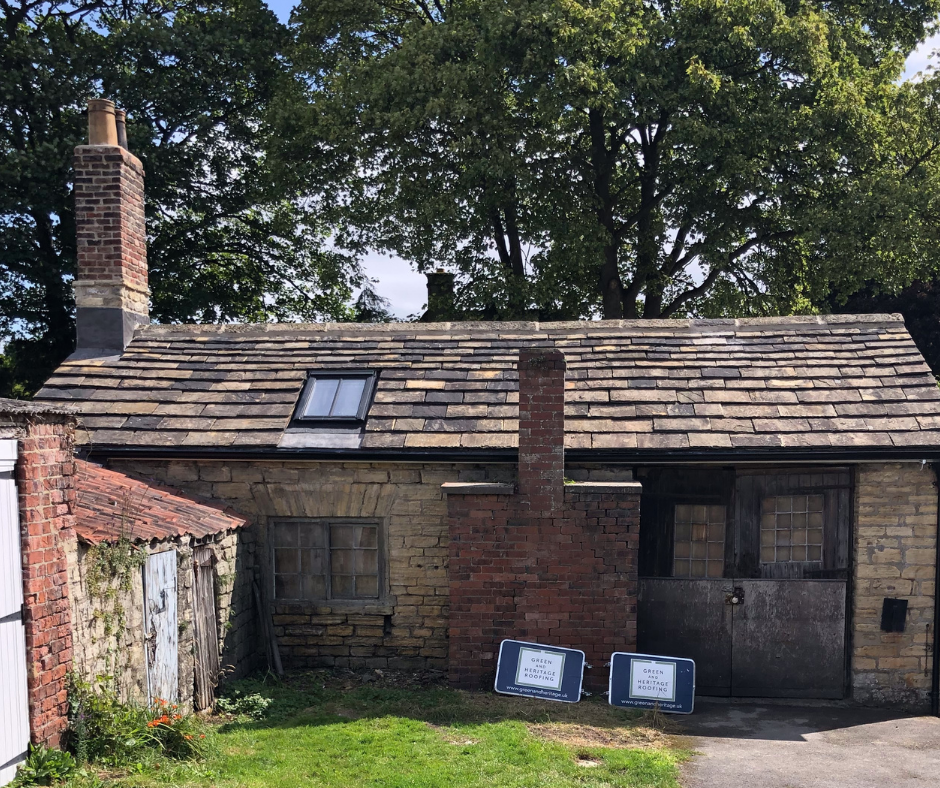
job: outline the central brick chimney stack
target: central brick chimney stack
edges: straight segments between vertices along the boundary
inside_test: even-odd
[[[519,425],[518,472],[519,492],[529,503],[530,509],[548,512],[562,508],[564,497],[564,454],[565,424],[564,419],[566,362],[562,352],[554,349],[527,349],[520,351],[518,367],[519,379]]]
[[[137,326],[149,323],[149,296],[144,205],[144,172],[141,162],[125,149],[124,114],[109,100],[95,99],[88,103],[89,144],[76,147],[74,153],[75,187],[75,215],[77,234],[77,272],[74,287],[76,305],[77,353],[85,355],[120,354],[130,341]]]

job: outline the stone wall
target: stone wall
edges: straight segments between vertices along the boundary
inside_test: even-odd
[[[26,645],[29,716],[32,741],[56,747],[67,724],[67,674],[72,660],[72,637],[68,593],[65,545],[74,538],[74,520],[71,508],[75,496],[72,445],[74,421],[70,416],[51,410],[44,410],[14,403],[10,407],[21,412],[0,412],[0,437],[18,439],[18,455],[15,474],[19,500],[24,596],[24,622]]]
[[[855,581],[851,662],[853,699],[863,703],[919,709],[926,708],[931,687],[938,493],[933,468],[917,463],[862,464],[857,468],[855,501]],[[883,598],[900,598],[909,600],[904,633],[888,633],[880,629]]]
[[[449,609],[447,507],[441,487],[444,482],[514,481],[515,469],[512,465],[483,467],[454,464],[396,464],[320,462],[161,462],[136,460],[114,463],[115,468],[195,494],[225,502],[254,523],[257,556],[266,595],[271,590],[270,559],[265,532],[270,519],[280,517],[338,517],[377,518],[384,526],[387,549],[387,595],[376,604],[348,603],[270,603],[282,658],[286,667],[337,666],[357,668],[446,669],[448,652],[447,635]]]
[[[242,543],[242,531],[232,531],[196,540],[188,536],[136,545],[149,555],[175,549],[177,556],[177,610],[179,629],[178,655],[179,703],[189,707],[193,701],[195,656],[194,640],[193,553],[196,545],[209,544],[216,557],[216,609],[223,680],[244,675],[257,665],[256,619],[251,602],[252,559],[250,547]],[[115,601],[123,611],[123,626],[113,617],[114,603],[101,600],[101,592],[94,593],[89,583],[90,558],[88,545],[73,540],[68,546],[68,572],[73,624],[74,671],[85,680],[94,683],[103,677],[126,700],[146,703],[148,696],[144,617],[143,570],[133,571],[129,588],[118,592]]]
[[[252,527],[204,538],[198,543],[210,546],[216,558],[214,569],[215,575],[217,625],[220,641],[220,683],[242,677],[261,665],[264,657],[264,651],[258,614],[253,601],[252,583],[256,581],[256,560]]]

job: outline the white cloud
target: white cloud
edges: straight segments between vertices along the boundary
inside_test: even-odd
[[[904,74],[904,79],[910,79],[920,72],[925,72],[929,63],[936,67],[938,64],[936,57],[932,57],[935,51],[940,50],[940,33],[930,37],[913,52],[908,58]]]
[[[422,313],[427,300],[426,279],[424,275],[416,272],[408,262],[397,257],[378,254],[373,252],[365,256],[361,262],[366,275],[375,282],[374,287],[376,292],[390,302],[390,310],[396,317],[404,319],[410,316]]]

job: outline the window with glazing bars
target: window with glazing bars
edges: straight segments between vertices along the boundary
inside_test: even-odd
[[[822,562],[824,494],[819,494],[769,496],[761,499],[761,563]]]
[[[357,521],[331,520],[287,520],[273,522],[271,532],[275,598],[286,600],[362,600],[377,599],[381,596],[382,580],[381,534],[378,523]]]
[[[676,504],[674,511],[673,577],[704,577],[721,578],[724,570],[726,507],[721,505],[702,505]]]

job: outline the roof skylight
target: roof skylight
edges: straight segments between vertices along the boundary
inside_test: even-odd
[[[296,421],[364,421],[371,401],[375,383],[375,373],[357,373],[318,372],[310,373],[295,415]]]

